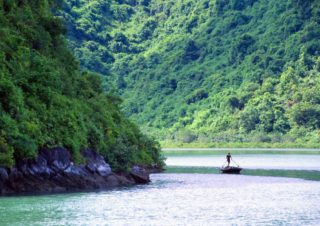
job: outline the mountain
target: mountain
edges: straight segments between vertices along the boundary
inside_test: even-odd
[[[65,20],[68,31],[69,46],[80,61],[82,68],[104,75],[107,89],[115,91],[123,98],[123,110],[127,116],[142,127],[145,132],[163,140],[187,142],[276,142],[315,143],[319,142],[320,114],[319,70],[320,60],[320,2],[315,0],[304,1],[298,0],[277,1],[249,0],[183,0],[109,0],[65,0],[59,13]]]
[[[120,98],[103,91],[103,83],[100,75],[80,71],[78,63],[66,46],[66,41],[64,37],[66,30],[61,19],[55,15],[59,6],[53,1],[42,0],[40,1],[0,0],[0,124],[0,166],[12,167],[16,160],[32,159],[37,155],[40,148],[64,147],[69,149],[72,153],[72,161],[79,163],[85,162],[80,152],[86,148],[91,148],[102,154],[115,170],[125,170],[135,164],[149,165],[154,164],[162,164],[159,145],[154,141],[141,133],[137,126],[123,116],[119,108]]]

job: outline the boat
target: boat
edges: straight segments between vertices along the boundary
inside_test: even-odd
[[[240,174],[240,171],[243,169],[240,167],[231,166],[228,166],[224,167],[220,169],[221,173],[228,174]]]

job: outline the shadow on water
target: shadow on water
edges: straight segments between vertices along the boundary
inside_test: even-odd
[[[285,170],[265,169],[245,169],[241,171],[241,175],[260,176],[284,177],[293,178],[297,178],[316,181],[320,181],[320,171],[306,170]],[[220,172],[219,168],[215,167],[197,167],[171,166],[167,166],[165,172],[166,173],[188,173],[209,174],[220,174]]]

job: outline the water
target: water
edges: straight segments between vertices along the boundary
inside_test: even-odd
[[[293,154],[289,155],[283,154],[243,154],[241,155],[233,155],[233,159],[239,164],[247,169],[270,169],[303,170],[315,170],[320,171],[320,155],[315,155],[311,154],[307,155],[299,155]],[[184,166],[191,166],[214,167],[221,167],[225,161],[225,155],[216,155],[204,154],[196,156],[195,155],[189,156],[171,156],[166,160],[167,165]]]
[[[62,194],[52,195],[16,197],[6,197],[0,198],[0,225],[84,225],[239,225],[320,225],[320,167],[315,162],[319,160],[319,156],[311,154],[305,155],[290,155],[281,159],[285,162],[279,169],[272,159],[279,161],[278,155],[258,155],[257,152],[254,156],[240,155],[234,155],[235,160],[243,166],[248,163],[251,169],[245,169],[245,175],[229,175],[217,174],[217,169],[208,166],[206,161],[221,163],[220,160],[224,160],[224,156],[220,154],[193,155],[193,159],[187,154],[183,156],[168,156],[167,161],[169,165],[167,173],[151,175],[152,184],[99,192]],[[250,161],[259,157],[264,160],[264,167],[259,167]],[[286,177],[294,172],[296,173],[296,178]],[[189,164],[183,166],[183,162]],[[209,155],[210,160],[206,160]]]

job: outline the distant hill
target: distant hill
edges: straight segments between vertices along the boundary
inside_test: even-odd
[[[65,0],[61,14],[67,21],[69,44],[83,68],[105,75],[107,89],[117,91],[123,99],[123,111],[133,120],[143,127],[145,132],[155,135],[161,140],[215,142],[319,142],[320,114],[320,2],[315,0],[304,1],[298,0],[279,1],[275,0],[186,0],[182,1],[172,0]]]

